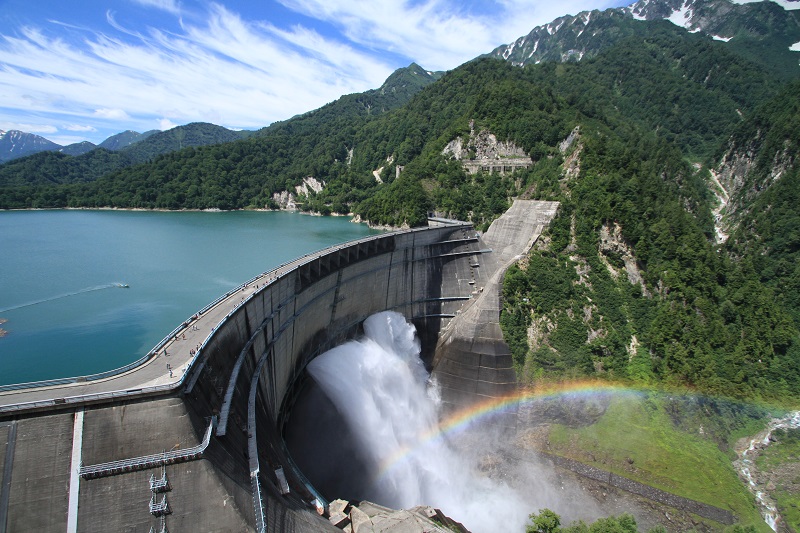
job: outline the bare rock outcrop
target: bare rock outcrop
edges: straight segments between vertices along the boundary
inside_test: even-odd
[[[618,223],[614,223],[613,227],[607,224],[603,225],[600,232],[599,255],[612,277],[618,278],[623,268],[630,283],[634,285],[639,283],[642,287],[643,293],[646,294],[646,290],[643,278],[632,249],[624,240],[622,236],[622,228]],[[623,262],[624,268],[615,267],[609,260],[609,258],[619,258]]]
[[[294,188],[296,192],[284,191],[273,193],[272,200],[280,207],[278,209],[292,211],[297,210],[297,198],[300,196],[308,196],[312,193],[316,194],[320,192],[324,189],[325,183],[311,176],[304,178],[302,183]]]
[[[499,160],[503,158],[524,158],[528,156],[522,149],[510,141],[499,141],[495,135],[487,130],[482,130],[476,134],[473,130],[465,143],[463,137],[458,137],[450,142],[443,151],[443,155],[449,155],[458,160]]]

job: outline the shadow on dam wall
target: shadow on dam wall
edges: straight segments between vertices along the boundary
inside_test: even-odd
[[[416,326],[426,364],[430,367],[441,329],[477,291],[475,270],[486,250],[471,224],[460,224],[380,235],[334,247],[299,260],[263,286],[220,323],[188,375],[183,393],[184,401],[199,433],[211,418],[217,420],[215,435],[205,455],[210,461],[247,522],[259,530],[321,531],[330,526],[311,511],[314,501],[324,501],[291,460],[283,440],[284,426],[306,380],[305,367],[314,357],[335,346],[359,336],[364,318],[386,309],[401,313]]]

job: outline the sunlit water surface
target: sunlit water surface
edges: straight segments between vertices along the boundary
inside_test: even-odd
[[[353,224],[345,217],[315,217],[283,212],[138,212],[126,211],[58,210],[44,211],[0,212],[0,322],[7,334],[0,339],[0,385],[96,373],[117,368],[141,357],[183,320],[229,290],[267,270],[312,251],[374,233],[363,224]]]

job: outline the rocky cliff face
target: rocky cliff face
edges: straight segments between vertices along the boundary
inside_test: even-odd
[[[459,137],[449,142],[441,154],[461,161],[472,160],[482,161],[497,160],[508,158],[528,158],[527,154],[519,147],[510,141],[499,141],[495,135],[487,130],[475,131],[474,122],[470,121],[470,133],[468,138]]]
[[[721,41],[739,45],[738,52],[751,58],[760,54],[782,54],[793,57],[795,66],[800,56],[800,24],[795,10],[800,10],[800,1],[788,0],[739,3],[728,0],[640,0],[630,6],[612,9],[587,11],[558,18],[548,24],[536,27],[528,34],[507,45],[500,46],[487,55],[521,65],[551,61],[561,62],[576,61],[592,56],[621,40],[642,30],[637,21],[667,20],[691,32],[699,32]]]
[[[717,166],[712,172],[712,180],[718,188],[723,191],[715,191],[719,204],[717,226],[726,234],[732,232],[743,220],[747,219],[755,201],[758,197],[777,183],[794,168],[798,160],[796,143],[790,138],[769,139],[779,128],[765,128],[759,129],[745,140],[736,141],[732,140]]]
[[[325,183],[310,176],[303,179],[302,183],[294,188],[296,192],[284,191],[273,193],[272,200],[278,205],[281,210],[286,210],[293,211],[298,209],[297,204],[298,197],[307,197],[311,194],[319,193],[323,190]]]

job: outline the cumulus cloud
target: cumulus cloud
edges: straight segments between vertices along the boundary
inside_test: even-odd
[[[177,126],[178,125],[174,123],[170,120],[166,118],[163,118],[158,121],[158,129],[163,131],[171,129]]]

